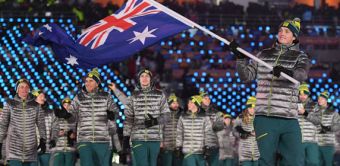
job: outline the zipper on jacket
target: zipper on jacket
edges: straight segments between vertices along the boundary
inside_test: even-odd
[[[254,142],[256,141],[256,136],[250,136],[255,138],[253,139],[255,140],[251,139],[251,147],[252,145],[251,153],[251,157],[252,161],[255,161],[255,146]],[[254,130],[254,127],[253,122],[254,118],[252,116],[251,119],[250,125],[252,126],[251,129]]]
[[[67,136],[65,137],[64,135],[64,149],[63,147],[64,151],[65,152],[66,152],[67,144]],[[68,131],[66,126],[64,126],[65,130],[63,131]],[[63,120],[64,124],[65,124],[65,122],[67,121]],[[65,138],[66,138],[66,139],[65,140]]]
[[[175,125],[176,125],[175,120],[175,114],[173,114],[172,117],[172,124],[173,130],[172,131],[173,141],[173,145],[177,146],[176,145],[176,133],[175,130],[176,132],[175,128],[176,130]]]
[[[93,96],[91,94],[91,100],[92,114],[92,142],[95,142],[95,127],[94,112],[94,105],[92,104],[94,104],[93,100]]]
[[[272,87],[273,89],[272,84],[274,80],[274,77],[276,76],[272,75],[272,79],[270,83],[270,88],[268,102],[268,109],[267,116],[270,116],[271,112],[271,104],[272,92]],[[280,45],[280,51],[279,55],[275,61],[274,64],[274,66],[276,66],[280,57],[282,54],[282,45]]]
[[[323,135],[320,135],[320,143],[323,144],[324,142]],[[324,113],[322,109],[321,112],[321,124],[322,126],[323,118],[323,113]],[[322,128],[320,125],[321,129],[322,131]]]
[[[144,131],[144,141],[147,141],[147,137],[148,131],[146,127],[143,128],[145,128]],[[147,98],[145,93],[143,92],[144,103],[147,104]],[[147,108],[144,112],[144,118],[145,118],[149,117],[147,115],[148,111]],[[145,127],[145,124],[144,125]]]
[[[26,102],[27,101],[23,100],[23,106],[22,104],[23,112],[24,120],[23,118],[24,124],[24,128],[23,132],[24,136],[23,141],[22,158],[22,162],[26,161],[25,160],[25,151],[26,135]]]

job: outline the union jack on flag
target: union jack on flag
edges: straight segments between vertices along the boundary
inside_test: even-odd
[[[153,5],[146,0],[129,0],[115,13],[106,17],[85,30],[75,42],[66,32],[57,25],[52,23],[44,25],[38,29],[38,33],[35,33],[34,37],[28,37],[23,40],[30,44],[35,45],[50,44],[58,59],[70,65],[82,68],[92,68],[107,64],[114,62],[119,62],[124,60],[143,49],[167,37],[178,33],[191,27],[190,26],[169,15]]]

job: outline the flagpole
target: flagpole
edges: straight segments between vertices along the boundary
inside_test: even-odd
[[[228,45],[231,43],[227,40],[214,33],[202,26],[190,20],[174,11],[157,2],[153,0],[145,0],[154,6],[160,9],[164,12],[178,20],[191,27],[194,28],[194,27],[206,33],[219,40]],[[250,58],[263,65],[269,69],[272,70],[273,68],[271,65],[258,58],[250,53],[239,47],[237,47],[237,50]],[[298,85],[301,84],[297,80],[282,72],[281,71],[281,76]]]

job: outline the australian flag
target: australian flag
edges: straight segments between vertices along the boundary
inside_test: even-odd
[[[56,56],[56,58],[65,63],[80,68],[92,68],[107,64],[114,62],[119,62],[125,60],[135,53],[157,42],[162,39],[180,32],[191,27],[171,16],[144,0],[129,0],[115,13],[106,17],[85,30],[76,41],[57,25],[52,23],[44,25],[37,30],[33,37],[27,37],[23,40],[29,44],[37,46],[42,45],[50,45]]]

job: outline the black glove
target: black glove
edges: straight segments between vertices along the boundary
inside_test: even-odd
[[[251,134],[251,132],[246,131],[240,126],[236,126],[235,128],[238,133],[239,131],[240,138],[243,139],[247,139]]]
[[[54,112],[56,117],[61,118],[68,119],[72,116],[64,107],[61,109],[56,109]]]
[[[321,129],[320,134],[324,134],[328,132],[329,131],[331,131],[331,126],[323,126],[321,123]]]
[[[129,153],[130,147],[130,137],[128,136],[124,136],[123,139],[123,153],[125,154]]]
[[[115,115],[113,111],[111,111],[107,110],[107,118],[110,120],[115,120]]]
[[[69,146],[69,147],[73,147],[75,142],[75,138],[71,138],[71,135],[74,133],[73,130],[69,130],[67,133],[67,142]]]
[[[236,58],[239,59],[243,59],[247,58],[246,56],[237,50],[237,47],[239,47],[239,44],[234,40],[232,41],[231,41],[229,45],[230,49],[233,53],[235,56],[236,54]]]
[[[176,147],[174,151],[174,155],[178,158],[182,158],[183,156],[182,147]]]
[[[51,148],[56,147],[56,141],[55,140],[51,140],[49,143],[49,144]]]
[[[306,117],[308,117],[308,114],[310,114],[306,111],[302,114]]]
[[[224,122],[221,123],[217,122],[212,126],[212,128],[214,132],[218,132],[222,130],[223,130],[225,125],[224,126]]]
[[[205,159],[209,158],[208,157],[212,155],[212,148],[208,147],[209,146],[204,146],[203,151],[204,160]]]
[[[41,149],[40,150],[41,153],[45,153],[46,151],[46,140],[42,138],[41,137],[39,145],[37,149]]]
[[[152,127],[153,126],[158,125],[158,122],[157,118],[153,118],[153,116],[151,114],[147,114],[148,118],[145,119],[144,123],[146,128]]]
[[[292,77],[293,77],[293,71],[285,68],[281,66],[277,66],[273,67],[273,69],[272,74],[276,77],[280,77],[281,73],[282,72]]]

